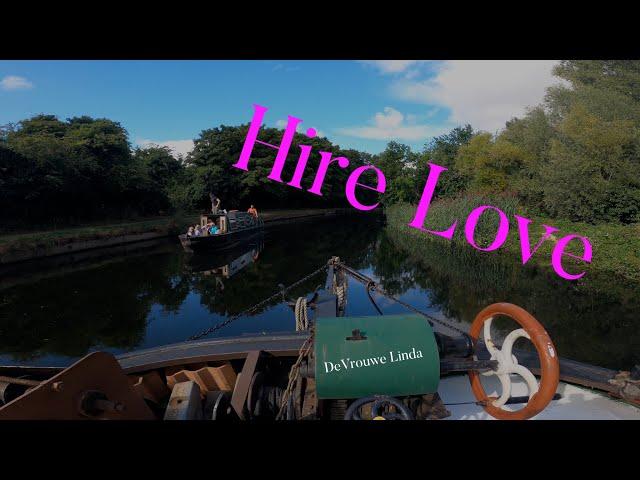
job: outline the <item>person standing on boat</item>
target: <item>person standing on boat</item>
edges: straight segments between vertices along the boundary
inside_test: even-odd
[[[212,209],[212,214],[216,214],[218,213],[218,209],[220,205],[221,201],[213,192],[210,192],[209,195],[211,203]]]
[[[248,210],[247,212],[253,216],[253,217],[258,218],[258,212],[256,208],[255,208],[253,204],[252,204]]]

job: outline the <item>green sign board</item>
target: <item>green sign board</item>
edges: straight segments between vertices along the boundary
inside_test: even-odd
[[[432,328],[424,318],[416,315],[386,315],[362,317],[327,317],[317,319],[315,330],[315,371],[318,397],[335,399],[346,398],[359,398],[372,395],[406,396],[437,392],[440,375],[439,353]]]

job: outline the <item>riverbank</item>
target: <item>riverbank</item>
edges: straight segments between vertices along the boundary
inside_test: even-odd
[[[43,258],[100,248],[117,246],[173,236],[183,232],[189,224],[199,223],[200,215],[196,213],[179,216],[165,216],[123,223],[105,224],[94,224],[55,230],[0,235],[0,265],[38,258]],[[298,221],[307,221],[319,218],[350,213],[354,209],[326,209],[273,210],[261,212],[266,227],[277,226]]]
[[[596,225],[559,219],[551,219],[527,215],[532,220],[530,236],[531,242],[540,238],[544,231],[542,224],[552,225],[560,230],[555,236],[543,243],[527,264],[520,267],[526,269],[530,264],[551,272],[550,256],[556,241],[563,235],[574,233],[588,237],[593,247],[593,258],[591,264],[580,263],[579,269],[585,270],[588,274],[609,275],[635,282],[640,281],[640,224],[623,225],[619,224],[602,224]],[[444,244],[449,241],[407,226],[415,213],[415,206],[400,204],[391,206],[385,210],[388,224],[407,237],[407,242],[415,245],[419,249],[435,242]],[[427,219],[429,228],[436,230],[444,230],[456,219],[463,222],[470,211],[480,204],[466,199],[437,201],[432,204]],[[483,253],[487,256],[508,255],[515,261],[521,262],[521,254],[518,235],[512,233],[499,251]],[[485,245],[492,241],[491,235],[495,235],[497,222],[487,221],[484,225],[479,225],[477,232],[478,243]],[[507,215],[510,220],[510,232],[518,231],[512,214],[517,212],[517,206],[508,201],[503,205],[496,203]],[[458,228],[451,243],[469,250],[469,255],[477,253],[467,242],[462,232],[463,228]]]

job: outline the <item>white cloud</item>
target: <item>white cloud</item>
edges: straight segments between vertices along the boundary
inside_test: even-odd
[[[4,77],[0,82],[0,87],[4,90],[11,90],[30,89],[34,86],[32,82],[25,78],[20,76],[10,75]]]
[[[425,140],[433,136],[443,133],[449,129],[449,126],[438,127],[424,124],[422,125],[414,123],[416,118],[413,114],[406,117],[397,110],[391,107],[385,107],[383,112],[376,113],[368,126],[347,127],[339,129],[338,132],[344,135],[360,138],[379,140],[399,140],[414,141]]]
[[[307,128],[314,128],[316,131],[316,137],[326,137],[325,133],[321,130],[317,128],[313,127],[309,127],[303,126],[301,123],[297,125],[296,132],[302,134],[306,134]],[[276,121],[276,128],[283,129],[288,125],[286,120],[281,119]]]
[[[168,147],[176,156],[181,157],[186,156],[194,147],[194,141],[189,139],[185,140],[174,140],[158,141],[146,139],[138,139],[136,142],[138,146],[143,148],[153,146]]]
[[[526,111],[526,107],[538,104],[543,98],[547,87],[559,81],[552,74],[552,68],[556,61],[536,60],[502,60],[498,61],[472,60],[446,61],[439,65],[436,75],[426,80],[414,80],[406,78],[395,81],[391,87],[392,94],[403,100],[446,107],[450,110],[449,123],[456,124],[470,123],[474,128],[494,132],[504,127],[505,122],[516,116],[522,116]]]
[[[393,73],[401,73],[407,70],[411,67],[416,65],[420,61],[416,60],[364,60],[366,61],[361,61],[361,63],[372,66],[376,68],[382,73],[386,74]]]

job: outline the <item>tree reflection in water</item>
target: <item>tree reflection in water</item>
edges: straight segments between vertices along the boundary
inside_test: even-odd
[[[373,274],[387,291],[415,303],[417,307],[435,309],[452,318],[470,322],[481,308],[498,300],[519,304],[537,317],[547,328],[562,356],[614,368],[627,368],[640,361],[636,347],[640,344],[637,314],[640,309],[636,286],[594,275],[581,285],[564,281],[549,273],[522,267],[498,255],[472,255],[457,250],[450,242],[410,242],[406,236],[373,220],[347,218],[300,224],[275,230],[241,249],[222,255],[188,256],[177,244],[169,243],[148,251],[52,268],[40,263],[8,281],[0,284],[0,362],[48,365],[64,365],[94,349],[106,349],[115,353],[182,341],[191,335],[244,310],[276,292],[280,283],[288,286],[336,255],[353,267]],[[294,318],[289,307],[277,299],[250,317],[240,319],[214,334],[222,336],[294,330]],[[354,315],[375,314],[362,290],[354,288],[349,293],[348,313]],[[320,274],[287,293],[290,298],[310,294],[327,279]]]

